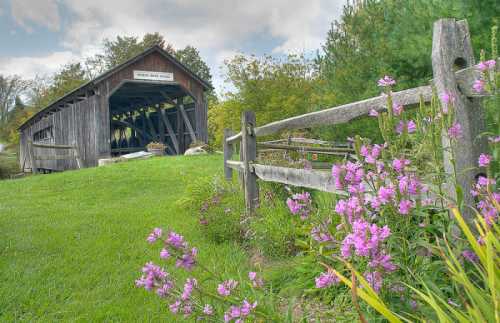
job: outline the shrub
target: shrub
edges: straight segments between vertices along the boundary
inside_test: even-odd
[[[5,153],[0,153],[0,179],[6,179],[11,177],[9,176],[19,173],[19,167],[17,159],[15,154]]]
[[[199,218],[199,222],[202,227],[202,232],[211,240],[215,242],[220,243],[227,241],[241,241],[242,234],[241,229],[242,214],[244,214],[244,201],[237,185],[233,183],[229,183],[219,176],[209,176],[200,179],[196,182],[188,186],[186,197],[179,202],[185,207],[192,210]]]

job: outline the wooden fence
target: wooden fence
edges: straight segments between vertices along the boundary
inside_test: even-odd
[[[37,165],[37,161],[54,160],[60,160],[75,159],[77,163],[77,167],[80,169],[82,168],[83,164],[78,152],[78,148],[75,143],[75,145],[60,145],[40,143],[35,143],[28,139],[28,152],[27,157],[31,166],[31,170],[32,174],[37,174],[39,169]],[[69,154],[63,155],[52,154],[48,153],[44,153],[37,155],[34,148],[44,149],[63,150],[69,150]],[[25,163],[23,162],[22,167],[23,173],[24,171]]]
[[[485,171],[475,168],[480,153],[486,151],[486,140],[479,135],[485,131],[485,115],[479,98],[487,94],[472,93],[472,83],[480,77],[480,73],[474,65],[474,59],[467,22],[450,19],[441,19],[434,23],[432,54],[433,79],[430,85],[409,89],[393,93],[393,101],[405,106],[418,104],[421,100],[429,103],[433,95],[433,85],[438,93],[448,93],[454,98],[455,116],[462,128],[462,137],[459,143],[451,146],[456,157],[455,163],[458,176],[457,180],[465,192],[469,192],[477,175]],[[276,144],[258,144],[257,137],[272,135],[284,130],[299,129],[346,123],[358,117],[368,114],[371,109],[381,111],[386,108],[387,98],[383,95],[372,98],[274,122],[257,127],[255,113],[251,111],[243,112],[241,120],[241,131],[235,134],[229,129],[224,129],[224,166],[226,179],[231,180],[233,170],[239,171],[244,190],[246,209],[250,214],[258,206],[259,200],[258,179],[262,180],[315,189],[340,194],[335,189],[329,172],[264,165],[256,163],[258,148],[271,148],[290,149]],[[450,153],[444,152],[445,169],[446,173],[452,173]],[[240,161],[230,160],[235,152],[235,146],[240,143]],[[455,189],[450,182],[445,189],[454,196]],[[472,205],[474,200],[466,193],[464,203]],[[443,146],[450,146],[443,137]]]

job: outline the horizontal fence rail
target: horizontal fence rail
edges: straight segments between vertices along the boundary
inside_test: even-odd
[[[27,144],[28,148],[28,157],[30,162],[32,174],[38,174],[38,168],[36,165],[36,161],[65,160],[71,159],[75,159],[79,169],[83,167],[83,162],[80,157],[78,148],[75,143],[75,145],[62,145],[54,144],[38,143],[28,140]],[[46,155],[36,156],[34,148],[42,149],[65,150],[70,150],[70,154],[62,155],[52,154],[54,155]],[[24,162],[22,168],[24,169]],[[71,151],[73,152],[71,155]]]
[[[256,137],[272,135],[284,130],[292,130],[347,123],[354,119],[368,114],[371,110],[382,111],[387,108],[387,95],[383,94],[379,96],[270,123],[257,127],[254,112],[250,111],[243,112],[242,117],[241,131],[235,135],[230,129],[224,129],[224,160],[225,176],[227,180],[232,180],[232,170],[238,170],[245,194],[246,213],[252,213],[257,206],[259,197],[257,179],[289,185],[310,188],[342,195],[347,194],[341,191],[337,191],[332,183],[330,172],[257,164],[255,160],[258,152],[266,151],[289,150],[325,154],[351,154],[355,151],[349,146],[339,147],[325,141],[305,138],[289,138],[257,143]],[[472,186],[472,178],[478,174],[474,167],[480,151],[485,146],[485,140],[479,136],[485,129],[484,112],[477,97],[485,96],[489,93],[473,93],[472,88],[473,82],[481,77],[480,72],[475,66],[466,22],[452,19],[440,19],[434,25],[432,61],[434,77],[431,81],[431,85],[422,86],[392,93],[392,101],[400,105],[407,106],[415,105],[421,102],[431,102],[435,87],[438,93],[449,93],[455,100],[455,117],[465,129],[460,143],[461,147],[451,147],[456,151],[460,151],[457,172],[461,174],[458,180],[464,191],[468,192]],[[291,143],[330,145],[331,147],[295,146]],[[444,151],[445,168],[449,173],[450,156]],[[240,161],[231,160],[239,143]],[[452,68],[464,62],[467,67],[457,71]],[[454,193],[455,189],[450,182],[446,191]],[[322,168],[332,167],[327,163],[322,163]],[[473,146],[474,139],[476,147]]]

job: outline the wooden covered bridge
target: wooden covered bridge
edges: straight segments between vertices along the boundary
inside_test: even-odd
[[[207,99],[205,93],[212,86],[159,46],[154,46],[120,65],[106,72],[57,100],[36,114],[20,126],[20,161],[22,170],[35,172],[39,170],[61,171],[74,168],[96,166],[99,159],[144,150],[147,144],[154,141],[164,143],[168,154],[182,154],[193,141],[206,142],[208,137],[207,122]]]

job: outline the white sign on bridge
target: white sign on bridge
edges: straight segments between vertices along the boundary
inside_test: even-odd
[[[134,79],[142,80],[163,81],[174,81],[174,77],[173,73],[165,72],[145,71],[135,70],[133,71]]]

